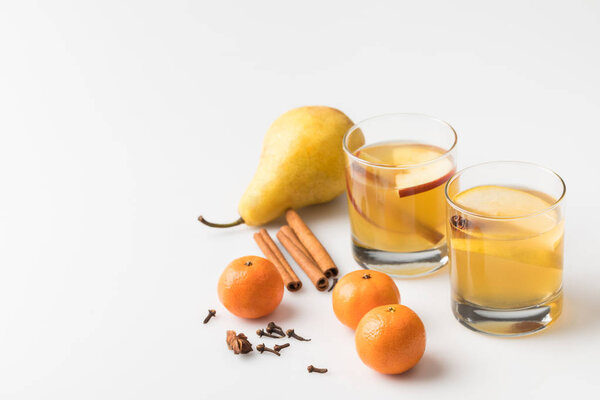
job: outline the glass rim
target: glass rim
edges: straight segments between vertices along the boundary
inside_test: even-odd
[[[499,160],[495,161],[491,161],[475,164],[465,168],[457,172],[446,182],[444,190],[445,197],[448,204],[462,213],[484,219],[495,220],[514,220],[532,217],[546,213],[558,207],[562,202],[566,195],[566,184],[560,175],[551,169],[535,163],[531,162],[511,160]],[[549,173],[559,180],[562,190],[561,195],[549,206],[541,210],[526,214],[511,216],[492,216],[466,210],[452,200],[448,193],[448,189],[451,183],[453,182],[467,171],[479,167],[491,164],[516,164],[527,167],[533,167]]]
[[[456,131],[449,123],[441,119],[422,113],[413,113],[400,112],[396,113],[387,113],[373,116],[355,123],[343,136],[343,148],[346,154],[353,160],[366,165],[380,168],[393,169],[410,169],[434,163],[448,156],[455,148],[457,144],[458,138]],[[406,116],[419,117],[431,120],[446,126],[450,131],[453,136],[453,140],[452,145],[439,156],[433,159],[419,163],[400,165],[381,164],[368,161],[355,156],[347,147],[347,140],[350,134],[360,127],[364,123],[377,119],[381,119],[387,117],[393,117],[396,116]]]

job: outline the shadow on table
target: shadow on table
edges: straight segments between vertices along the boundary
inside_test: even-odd
[[[327,221],[331,222],[346,218],[348,214],[347,212],[346,199],[345,195],[341,195],[328,202],[307,206],[297,210],[306,224],[310,227],[317,221]],[[261,227],[263,227],[269,230],[277,231],[281,226],[286,224],[285,216],[283,215],[278,217],[274,220]],[[251,227],[256,229],[260,229],[260,227]]]
[[[444,367],[438,359],[430,354],[425,353],[423,357],[417,365],[407,372],[397,375],[384,375],[385,379],[400,381],[428,381],[438,379],[444,372]]]
[[[299,211],[306,223],[309,225],[315,221],[333,221],[341,219],[348,219],[348,213],[346,203],[346,195],[341,195],[329,202],[310,206],[304,208]]]
[[[598,330],[600,327],[600,294],[595,288],[587,287],[575,287],[571,288],[567,287],[564,290],[563,310],[557,321],[544,333],[550,335],[566,335],[579,334],[585,331],[592,330]]]
[[[290,321],[295,317],[296,311],[293,306],[283,301],[277,308],[274,312],[264,317],[259,318],[254,320],[259,326],[266,325],[269,321],[274,321],[281,325],[282,324],[286,325]]]

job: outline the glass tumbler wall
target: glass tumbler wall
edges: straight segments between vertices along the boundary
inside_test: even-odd
[[[452,291],[452,307],[457,320],[471,329],[497,335],[521,335],[534,332],[544,328],[557,319],[562,307],[562,289],[565,185],[561,178],[550,170],[530,163],[514,162],[490,162],[467,168],[451,178],[446,187],[448,210],[447,234],[450,257],[450,271]]]
[[[353,255],[361,266],[382,271],[397,277],[414,277],[427,274],[445,265],[447,261],[445,233],[445,213],[444,184],[455,172],[455,148],[457,137],[453,128],[448,124],[435,118],[418,114],[389,114],[365,120],[357,124],[345,135],[343,143],[346,159],[347,196],[352,233]]]

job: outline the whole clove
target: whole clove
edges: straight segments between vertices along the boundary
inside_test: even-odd
[[[265,351],[275,354],[280,357],[280,353],[277,351],[273,349],[271,349],[265,346],[264,343],[256,346],[257,351],[262,354]]]
[[[285,334],[282,328],[273,322],[269,322],[267,326],[266,331],[268,333],[274,333],[278,335],[280,335],[280,337],[285,337]]]
[[[290,343],[284,343],[286,344],[279,345],[275,345],[273,348],[274,351],[280,352],[281,349],[286,348],[290,346]]]
[[[208,323],[210,319],[216,315],[216,310],[212,309],[209,309],[208,311],[208,315],[206,317],[203,322],[204,324]]]
[[[333,290],[336,285],[338,281],[338,278],[333,278],[332,284],[328,290],[328,292],[331,292]]]
[[[307,368],[308,372],[311,373],[313,372],[318,373],[324,373],[328,372],[328,369],[324,368],[317,368],[312,365],[309,365]]]
[[[302,337],[298,335],[294,332],[294,329],[288,329],[286,332],[287,337],[290,338],[294,338],[300,341],[309,341],[312,339],[307,339]]]
[[[258,329],[256,332],[256,334],[260,337],[264,336],[272,338],[280,338],[280,336],[276,336],[271,334],[272,333],[266,332],[262,329]]]
[[[236,335],[236,332],[228,329],[227,334],[226,341],[228,348],[234,352],[234,354],[244,354],[248,353],[252,351],[252,344],[248,340],[245,334],[241,333]]]

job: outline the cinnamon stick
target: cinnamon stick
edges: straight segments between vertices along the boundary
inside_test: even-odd
[[[316,264],[281,231],[277,231],[277,237],[283,246],[303,270],[318,290],[323,291],[327,289],[328,285],[328,280],[317,264]]]
[[[287,289],[291,292],[298,291],[303,285],[273,240],[265,229],[261,229],[260,231],[254,234],[254,239],[266,258],[272,262],[275,265],[281,276]]]
[[[279,262],[280,266],[285,269],[285,273],[289,275],[295,280],[298,281],[298,278],[287,261],[283,254],[269,234],[266,229],[262,228],[258,233],[259,235],[268,246],[270,251],[276,258]]]
[[[301,243],[312,257],[323,273],[328,277],[337,276],[338,272],[338,269],[327,251],[297,213],[293,210],[288,210],[286,213],[286,219],[289,225],[296,235]]]
[[[431,244],[436,245],[445,237],[444,234],[414,218],[405,213],[404,213],[402,217],[406,216],[414,221],[414,225],[415,233],[431,243]],[[350,182],[350,177],[347,176],[346,183],[346,192],[349,200],[356,212],[370,224],[374,225],[379,228],[389,230],[389,228],[379,225],[365,214],[360,208],[353,197]]]
[[[314,262],[316,263],[313,258],[308,251],[300,241],[297,236],[289,225],[285,225],[280,228],[280,229],[288,238]],[[328,275],[323,271],[326,276]]]
[[[412,216],[406,218],[410,218],[414,221],[414,225],[415,233],[428,241],[434,245],[438,244],[446,236],[435,229],[420,221]]]

